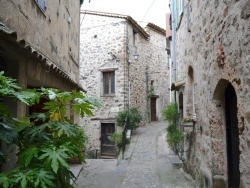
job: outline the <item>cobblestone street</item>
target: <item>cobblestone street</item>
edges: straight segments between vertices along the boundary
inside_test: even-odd
[[[174,168],[169,160],[169,156],[173,154],[167,146],[165,139],[166,135],[165,129],[167,126],[166,122],[154,122],[156,123],[151,123],[137,129],[133,134],[131,142],[125,153],[125,160],[118,159],[116,160],[109,160],[97,159],[89,161],[84,166],[82,171],[79,175],[76,188],[196,188],[195,184],[190,180],[189,176],[182,171],[182,169]]]

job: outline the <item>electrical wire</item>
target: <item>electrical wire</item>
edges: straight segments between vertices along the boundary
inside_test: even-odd
[[[156,0],[154,0],[145,14],[142,20],[141,21],[142,23],[144,19],[151,8],[155,1]]]

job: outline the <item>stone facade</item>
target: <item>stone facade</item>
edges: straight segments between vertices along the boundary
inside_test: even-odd
[[[205,1],[193,0],[188,1],[184,1],[184,10],[179,19],[175,19],[174,12],[172,8],[172,18],[177,27],[175,44],[176,48],[177,81],[185,80],[185,84],[177,89],[178,98],[183,95],[183,102],[178,101],[179,105],[183,106],[183,116],[191,116],[196,113],[196,118],[195,129],[191,137],[191,147],[187,156],[187,160],[188,170],[196,180],[200,183],[200,187],[238,187],[245,188],[250,187],[250,143],[250,89],[249,84],[250,77],[249,73],[250,51],[250,0],[233,1],[203,0]],[[234,99],[232,98],[228,99],[232,93],[236,94],[236,102],[234,107],[229,106]],[[234,121],[232,115],[229,111],[236,115]],[[236,180],[231,180],[239,178],[238,184]],[[236,172],[231,169],[236,167]],[[228,93],[230,86],[232,91]]]
[[[168,70],[167,53],[165,49],[166,42],[164,30],[153,24],[150,24],[144,29],[135,22],[130,16],[115,14],[90,11],[83,11],[81,16],[80,43],[80,82],[89,96],[96,96],[103,106],[94,112],[94,117],[81,119],[81,123],[84,127],[88,135],[89,139],[88,149],[100,149],[101,123],[116,123],[115,118],[118,112],[123,111],[129,107],[138,107],[143,117],[143,123],[150,121],[150,104],[149,91],[152,80],[154,90],[154,95],[158,95],[156,107],[156,117],[161,120],[161,109],[167,105],[168,101]],[[103,73],[109,71],[115,71],[115,94],[108,96],[103,94]],[[140,58],[136,61],[133,56],[137,52]],[[116,131],[120,132],[123,128],[115,126]]]
[[[78,82],[79,78],[78,76],[79,50],[79,23],[80,15],[79,11],[80,7],[80,1],[72,1],[68,0],[62,1],[46,1],[46,10],[43,11],[38,4],[36,0],[19,1],[17,0],[1,0],[0,15],[0,21],[7,27],[17,33],[17,40],[21,40],[24,39],[26,43],[30,44],[34,49],[39,51],[43,55],[53,62],[61,69],[67,73],[74,82]]]
[[[1,0],[0,13],[0,71],[4,71],[5,75],[13,78],[17,80],[22,89],[42,87],[53,87],[64,91],[83,90],[78,84],[79,80],[79,47],[80,1],[46,1],[46,5],[38,3],[45,3],[45,1],[27,0],[28,1],[10,0]],[[14,100],[6,99],[5,103],[15,117],[20,117],[27,116],[30,112],[26,105],[12,101]],[[14,165],[15,156],[10,156],[7,164],[2,166],[2,170],[6,170],[10,168]],[[2,145],[0,150],[8,150],[8,146]],[[77,116],[75,116],[75,121],[78,121]],[[70,115],[70,110],[68,110]]]

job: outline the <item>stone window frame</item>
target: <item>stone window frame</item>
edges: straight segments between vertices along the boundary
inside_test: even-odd
[[[118,68],[103,68],[98,70],[101,72],[101,80],[100,89],[100,93],[102,97],[114,97],[116,93],[116,70],[118,70]],[[104,93],[104,73],[111,73],[113,72],[114,74],[114,93],[111,93],[111,91],[107,94]],[[109,84],[111,84],[110,82]]]

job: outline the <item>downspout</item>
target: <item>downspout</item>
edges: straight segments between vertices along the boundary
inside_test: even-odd
[[[148,122],[150,122],[151,121],[150,116],[150,103],[148,95],[149,95],[149,89],[148,82],[149,78],[148,73],[148,67],[146,64],[145,78],[146,76],[146,94],[147,108],[147,114]]]
[[[172,67],[170,59],[170,55],[169,53],[167,58],[168,58],[169,73],[169,88],[170,88],[169,92],[170,90],[169,95],[169,100],[171,104],[172,100],[172,94],[171,90],[172,80]]]
[[[126,71],[127,56],[127,31],[126,33],[127,29],[127,23],[125,20],[124,25],[124,35],[125,41],[124,45],[125,49],[124,54],[124,72],[123,70],[124,74],[124,93],[123,91],[124,95],[124,105],[123,103],[124,107],[124,112],[126,108],[125,102],[126,104],[126,91],[125,93],[126,87],[126,73],[125,69]]]
[[[172,0],[171,3],[171,17],[172,33],[172,38],[171,49],[172,47],[171,51],[171,55],[173,70],[173,81],[176,81],[177,77],[176,76],[176,46],[175,41],[176,29],[175,24],[176,26],[175,21],[176,23],[175,16],[176,11],[175,13],[176,7],[175,0]],[[174,91],[174,100],[176,103],[176,91]]]
[[[129,45],[128,30],[128,24],[126,21],[126,31],[127,35],[126,46],[126,54],[128,58],[126,58],[127,67],[128,69],[128,101],[127,106],[129,110],[130,106],[130,75],[129,71],[130,65],[130,61],[129,63],[130,59],[129,54],[127,50],[129,49],[129,48],[128,44]]]

